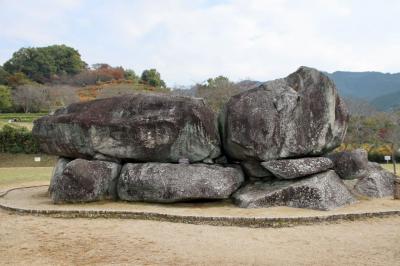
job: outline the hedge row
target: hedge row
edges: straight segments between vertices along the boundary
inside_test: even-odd
[[[39,153],[39,146],[37,141],[29,130],[25,128],[16,128],[6,125],[0,130],[0,152],[7,153],[25,153],[30,154]]]
[[[390,154],[384,153],[386,154],[378,153],[368,153],[368,160],[374,162],[382,163],[386,163],[386,160],[385,162],[384,157],[388,155],[392,157],[392,154]],[[400,161],[400,155],[398,154],[396,154],[395,158],[397,163],[399,163]]]

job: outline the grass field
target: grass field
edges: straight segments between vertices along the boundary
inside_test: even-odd
[[[0,153],[0,168],[21,167],[53,167],[56,161],[57,157],[43,154],[38,155],[30,154],[18,154]],[[37,156],[41,156],[41,162],[35,162],[33,158]]]
[[[51,176],[52,171],[53,167],[12,167],[10,168],[0,168],[0,187],[3,187],[11,185],[30,182],[35,181],[49,181]]]
[[[15,122],[9,123],[8,121],[4,120],[0,120],[0,129],[6,125],[10,126],[14,128],[18,128],[25,127],[29,130],[32,130],[33,126],[33,123],[31,122]]]
[[[381,164],[382,167],[389,171],[393,173],[393,164],[389,163],[390,164]],[[400,163],[398,164],[396,164],[396,171],[398,176],[400,176]]]
[[[4,120],[7,121],[10,119],[16,118],[20,120],[20,122],[32,122],[36,119],[43,116],[49,114],[47,113],[0,113],[0,120]]]
[[[47,115],[47,113],[27,113],[29,114],[21,113],[0,113],[0,130],[4,125],[8,125],[15,128],[25,127],[29,129],[30,130],[32,130],[33,125],[33,121],[42,116]],[[8,120],[15,118],[19,120],[20,121],[16,122],[9,123]]]
[[[0,153],[0,187],[5,187],[10,186],[16,184],[26,183],[38,181],[50,181],[51,173],[57,157],[53,156],[45,155],[21,154],[14,154]],[[41,156],[41,162],[34,162],[34,156]]]

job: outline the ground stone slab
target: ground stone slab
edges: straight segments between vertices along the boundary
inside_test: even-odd
[[[330,170],[329,171],[313,175],[309,177],[299,180],[264,182],[256,182],[248,184],[233,194],[234,203],[240,207],[247,208],[254,208],[278,206],[283,206],[314,209],[321,210],[331,210],[355,202],[356,200],[344,184],[342,180],[338,177],[334,171]]]
[[[330,159],[322,157],[314,157],[310,158],[290,159],[273,160],[261,163],[261,165],[269,171],[275,176],[280,179],[293,179],[310,175],[317,173],[323,172],[333,167],[333,163]]]
[[[220,140],[213,112],[207,107],[202,99],[160,94],[134,94],[97,100],[81,103],[75,103],[58,110],[52,115],[45,116],[35,121],[32,133],[39,141],[41,150],[47,153],[66,157],[94,159],[116,161],[120,159],[126,159],[138,161],[178,162],[180,158],[187,158],[191,162],[198,162],[209,159],[217,158],[220,154]]]
[[[243,173],[236,168],[202,164],[178,164],[156,163],[137,163],[139,164],[128,163],[123,166],[118,184],[118,195],[120,199],[130,201],[161,202],[175,202],[205,199],[203,200],[227,199],[233,192],[237,190],[244,180]]]
[[[369,197],[378,198],[390,196],[394,196],[394,184],[396,177],[395,175],[387,171],[381,167],[376,164],[369,163],[370,166],[366,172],[365,176],[361,177],[354,186],[354,190],[359,194]]]
[[[368,161],[368,154],[366,150],[362,149],[357,149],[353,151],[346,151],[328,154],[326,157],[330,158],[334,164],[334,169],[337,174],[343,179],[356,179],[361,177],[366,174],[367,169],[369,168]]]
[[[61,170],[63,161],[58,161],[49,190],[53,203],[80,202],[88,202],[106,199],[116,199],[116,189],[117,181],[121,167],[119,164],[111,162],[101,161],[91,161],[83,159],[76,159],[64,165],[64,169]]]
[[[242,161],[248,160],[265,161],[282,158],[322,155],[332,150],[341,144],[346,132],[349,115],[343,101],[339,96],[333,82],[323,73],[309,67],[302,67],[285,78],[267,82],[257,88],[232,96],[223,109],[219,117],[223,146],[226,153],[230,158]]]

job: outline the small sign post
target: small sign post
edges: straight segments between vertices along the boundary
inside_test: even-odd
[[[391,156],[384,156],[384,160],[385,158],[387,165],[391,159]]]
[[[41,157],[34,157],[34,161],[36,162],[40,162],[41,161]]]

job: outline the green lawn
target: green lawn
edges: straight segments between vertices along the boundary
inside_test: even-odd
[[[16,118],[20,119],[20,122],[32,122],[38,118],[48,114],[49,113],[0,113],[0,120],[8,121],[10,119]]]
[[[3,126],[7,125],[10,126],[14,128],[18,128],[25,127],[29,130],[32,130],[33,127],[33,123],[31,122],[16,122],[8,123],[8,121],[4,120],[0,120],[0,130]]]
[[[14,154],[0,153],[0,188],[28,182],[37,181],[49,181],[51,176],[52,170],[57,158],[58,157],[46,155],[20,154]],[[42,160],[39,162],[35,162],[34,159],[35,156],[40,156]]]
[[[25,127],[29,129],[30,130],[32,130],[33,125],[33,121],[42,116],[47,115],[47,113],[27,113],[29,114],[21,113],[0,113],[0,130],[4,125],[8,125],[15,128]],[[15,118],[16,118],[20,120],[21,121],[9,123],[7,120]]]
[[[36,155],[34,154],[16,154],[4,153],[0,153],[0,169],[2,168],[17,167],[53,167],[58,157],[49,155],[41,154]],[[33,158],[37,156],[41,156],[41,162],[35,162]]]
[[[389,171],[393,173],[393,164],[391,163],[387,164],[381,164],[382,167]],[[396,164],[396,171],[398,176],[400,176],[400,163],[398,164]]]
[[[52,171],[53,167],[12,167],[10,168],[0,168],[0,187],[3,187],[16,184],[29,182],[36,181],[49,181],[51,176]]]

